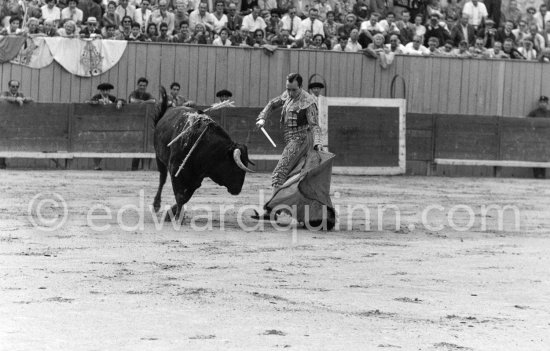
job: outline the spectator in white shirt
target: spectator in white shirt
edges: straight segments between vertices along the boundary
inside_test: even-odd
[[[547,10],[547,6],[545,4],[541,4],[539,8],[539,12],[534,15],[534,18],[539,32],[544,32],[546,28],[546,24],[550,19],[550,14]]]
[[[296,8],[292,7],[290,7],[287,14],[282,17],[282,29],[288,30],[290,34],[290,39],[294,39],[297,33],[299,28],[302,21],[296,14]]]
[[[212,14],[214,18],[214,32],[218,34],[221,30],[221,29],[227,26],[228,20],[227,16],[224,13],[225,2],[222,0],[217,0],[215,4],[215,12]]]
[[[253,11],[248,15],[243,18],[242,28],[248,30],[249,32],[253,32],[257,30],[257,29],[261,29],[264,33],[267,26],[264,20],[260,15],[260,8],[257,4],[253,6]]]
[[[132,18],[132,20],[135,16],[135,14],[136,8],[128,3],[128,0],[118,0],[119,4],[115,11],[119,16],[121,18],[128,16]]]
[[[479,0],[472,0],[465,3],[462,14],[467,14],[469,17],[469,22],[468,24],[472,25],[477,29],[482,23],[482,21],[488,17],[488,13],[485,5],[483,2],[479,2]]]
[[[137,9],[136,10],[133,18],[134,22],[138,23],[140,26],[142,32],[145,33],[150,18],[152,13],[150,9],[149,10],[150,1],[148,0],[142,0],[141,3],[141,7]]]
[[[68,3],[68,7],[64,8],[61,12],[61,19],[64,20],[70,20],[74,21],[77,25],[81,24],[83,20],[83,11],[78,8],[77,9],[78,0],[70,0]]]
[[[395,34],[399,35],[400,31],[395,21],[395,14],[392,12],[388,12],[386,16],[386,19],[380,20],[377,24],[378,31],[382,33],[384,35],[391,35]]]
[[[422,40],[423,38],[421,36],[415,35],[412,42],[408,43],[405,47],[405,53],[411,55],[429,55],[430,53],[429,49],[422,45]]]
[[[198,9],[193,11],[189,16],[189,28],[193,31],[196,25],[200,23],[204,25],[207,29],[211,31],[214,29],[214,25],[215,19],[213,15],[207,11],[208,4],[204,3],[200,3]]]
[[[278,5],[277,4],[277,0],[258,0],[258,4],[261,10],[268,10],[277,9]]]
[[[232,42],[229,39],[229,30],[226,28],[222,28],[219,33],[219,36],[214,40],[212,44],[215,46],[232,46]]]
[[[315,8],[310,8],[309,13],[309,17],[301,22],[298,32],[295,39],[301,39],[303,36],[306,30],[311,31],[313,36],[320,34],[324,37],[325,36],[324,31],[324,27],[323,22],[318,19],[319,11]]]
[[[61,18],[61,11],[56,5],[55,0],[46,0],[46,5],[42,6],[41,9],[42,15],[41,19],[45,21],[48,20],[52,20],[57,25],[59,22]]]
[[[166,0],[160,0],[158,4],[158,9],[152,12],[149,22],[156,24],[160,33],[160,26],[162,23],[166,23],[168,27],[168,33],[173,33],[175,26],[175,18],[174,13],[167,11],[168,5]]]
[[[350,37],[346,46],[345,51],[346,52],[358,52],[362,50],[364,48],[357,42],[359,35],[359,31],[356,27],[350,31]]]

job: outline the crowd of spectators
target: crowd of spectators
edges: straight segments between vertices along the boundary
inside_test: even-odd
[[[550,14],[545,3],[538,8],[528,7],[525,12],[520,11],[516,0],[510,0],[509,6],[502,12],[499,1],[462,0],[418,0],[387,1],[374,0],[109,0],[0,0],[1,34],[30,35],[93,38],[148,42],[163,42],[226,46],[238,46],[363,52],[375,58],[383,53],[484,58],[503,58],[550,61]]]

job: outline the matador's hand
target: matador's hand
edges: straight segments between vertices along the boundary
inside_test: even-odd
[[[264,127],[265,123],[265,120],[263,119],[258,119],[256,122],[256,127],[259,129],[263,127]]]

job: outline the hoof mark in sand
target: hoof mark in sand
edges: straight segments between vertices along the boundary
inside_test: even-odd
[[[189,339],[194,339],[205,340],[217,338],[216,337],[215,335],[197,335],[195,336],[189,337]]]
[[[262,334],[265,335],[273,335],[284,336],[287,334],[281,331],[277,330],[272,329],[274,330],[267,330]]]
[[[393,299],[396,301],[410,303],[421,303],[423,300],[416,298],[412,299],[408,297],[402,297],[398,298]]]
[[[70,303],[75,300],[70,298],[57,297],[53,297],[45,300],[46,301],[51,302],[55,302]]]
[[[378,347],[383,348],[401,348],[401,346],[388,344],[379,344]]]
[[[448,351],[458,350],[462,350],[466,351],[469,350],[473,350],[472,348],[460,346],[455,344],[443,342],[439,342],[441,343],[434,344],[434,347],[440,349]]]

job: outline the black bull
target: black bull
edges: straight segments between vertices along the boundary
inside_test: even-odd
[[[173,218],[180,218],[184,206],[200,186],[204,178],[208,177],[221,186],[225,186],[232,195],[238,195],[241,191],[249,162],[248,153],[246,145],[234,143],[224,129],[206,115],[179,109],[167,109],[166,93],[165,89],[161,87],[162,102],[154,117],[155,124],[154,141],[157,165],[160,175],[158,190],[154,200],[153,206],[156,212],[160,209],[162,189],[166,181],[168,172],[170,173],[172,185],[176,200],[176,204],[171,208],[171,216],[167,216],[166,220]],[[184,132],[182,137],[169,147],[167,145],[182,132]],[[185,159],[185,166],[176,177],[178,170]],[[198,139],[206,127],[207,129],[197,143]],[[188,155],[195,144],[193,151]]]

